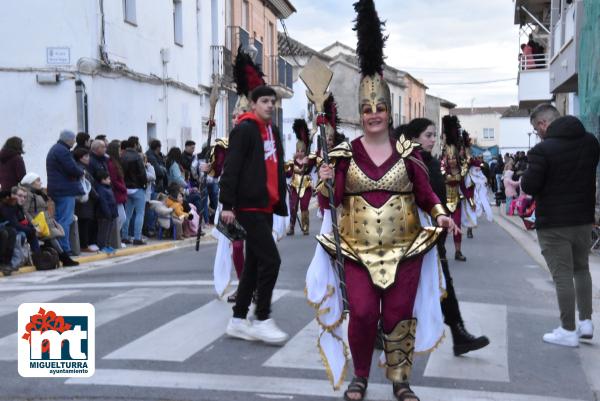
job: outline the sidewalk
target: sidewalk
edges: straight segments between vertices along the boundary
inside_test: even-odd
[[[82,265],[89,263],[107,259],[111,259],[134,255],[154,251],[185,247],[195,245],[196,237],[179,240],[165,240],[147,239],[147,245],[139,246],[129,245],[125,248],[117,250],[115,254],[93,253],[85,253],[72,258]],[[18,271],[12,272],[11,276],[34,272],[36,268],[30,265],[21,267]],[[200,244],[214,243],[216,240],[209,231],[206,235],[201,238]],[[5,276],[0,271],[0,277]]]
[[[537,238],[536,230],[526,230],[524,225],[520,217],[506,215],[503,207],[499,208],[492,206],[496,222],[515,239],[536,262],[543,268],[548,271],[547,265],[541,253]],[[589,256],[590,273],[591,273],[594,290],[594,298],[600,299],[600,255],[592,252]]]

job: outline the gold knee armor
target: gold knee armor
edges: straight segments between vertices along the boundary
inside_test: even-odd
[[[301,228],[304,234],[308,234],[309,230],[309,211],[307,210],[303,211],[301,211]]]
[[[390,334],[384,334],[384,347],[386,362],[386,377],[393,382],[405,382],[409,380],[413,363],[413,357],[415,346],[415,337],[416,333],[417,319],[412,319],[400,321]]]

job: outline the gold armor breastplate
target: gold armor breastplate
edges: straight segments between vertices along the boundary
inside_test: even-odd
[[[298,166],[294,162],[293,169],[293,174],[291,180],[290,186],[295,189],[301,199],[303,197],[307,189],[312,187],[312,181],[310,173],[308,172],[305,173],[303,179],[302,176],[303,168]]]
[[[367,268],[374,284],[384,290],[394,283],[398,264],[406,259],[423,253],[433,245],[441,230],[432,227],[422,228],[413,192],[413,185],[408,176],[404,160],[400,159],[381,179],[375,180],[368,177],[352,159],[345,179],[345,191],[339,223],[342,251],[345,256]],[[367,202],[361,194],[372,191],[386,191],[392,194],[386,203],[377,209]],[[332,234],[316,237],[329,252],[335,255],[335,245]]]

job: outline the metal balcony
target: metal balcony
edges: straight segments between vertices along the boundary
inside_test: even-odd
[[[213,75],[221,78],[225,84],[230,83],[233,79],[233,67],[232,54],[231,50],[224,46],[210,46],[211,56],[211,61],[212,65],[211,72]]]
[[[553,97],[550,91],[550,78],[548,65],[549,59],[549,55],[546,53],[535,55],[521,55],[519,62],[518,90],[519,108],[528,108],[535,107],[537,104],[550,101]]]

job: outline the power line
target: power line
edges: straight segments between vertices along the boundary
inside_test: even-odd
[[[435,83],[427,83],[425,84],[429,86],[436,85],[440,86],[461,85],[467,85],[486,84],[513,81],[517,79],[518,78],[509,78],[505,79],[501,79],[493,80],[481,81],[461,82],[457,82]]]

